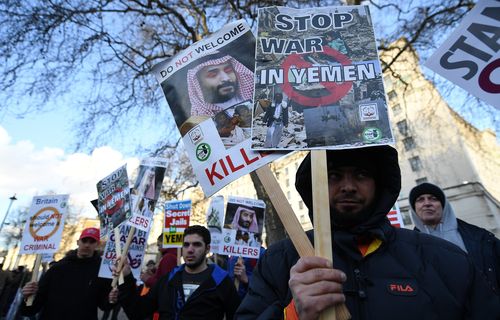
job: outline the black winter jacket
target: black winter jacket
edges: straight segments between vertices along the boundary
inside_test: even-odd
[[[485,277],[488,284],[497,295],[500,295],[500,240],[497,238],[490,232],[484,229],[470,224],[460,219],[457,219],[458,226],[458,230],[463,240],[469,256],[477,268],[483,275]]]
[[[153,312],[158,311],[161,320],[173,319],[206,320],[204,319],[223,320],[225,315],[227,320],[233,319],[235,311],[240,302],[239,297],[234,286],[229,277],[227,272],[216,265],[212,264],[208,266],[211,270],[211,277],[202,283],[184,303],[184,296],[182,284],[182,273],[184,269],[184,265],[177,267],[168,274],[160,278],[151,289],[147,295],[140,297],[135,286],[135,280],[131,274],[125,278],[125,283],[119,287],[120,292],[119,301],[127,315],[131,320],[138,319],[143,319],[153,314]]]
[[[110,309],[112,307],[108,302],[108,295],[111,288],[111,280],[97,277],[100,266],[101,258],[96,254],[90,258],[78,258],[74,249],[64,258],[52,266],[46,273],[42,275],[38,284],[38,290],[34,300],[33,305],[29,307],[23,302],[21,309],[22,314],[26,316],[30,316],[40,312],[39,320],[55,320],[62,319],[86,320],[97,319],[97,313],[98,307],[104,310]]]
[[[392,228],[386,216],[399,195],[401,180],[396,151],[387,145],[362,149],[328,151],[328,166],[343,166],[372,167],[376,185],[376,199],[364,220],[349,228],[343,228],[337,225],[334,214],[332,215],[333,243],[333,266],[348,275],[343,287],[347,306],[354,320],[371,319],[397,320],[486,319],[500,319],[500,300],[489,290],[464,252],[454,245],[444,240],[409,230]],[[283,240],[271,246],[259,261],[252,278],[248,292],[237,311],[236,319],[283,319],[283,309],[291,302],[292,297],[288,286],[290,268],[300,259],[290,240]],[[307,206],[313,213],[310,171],[310,157],[306,157],[297,172],[296,187]],[[383,242],[375,252],[363,257],[358,249],[357,240],[359,236],[377,238]]]

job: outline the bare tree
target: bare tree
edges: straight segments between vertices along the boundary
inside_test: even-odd
[[[447,32],[454,29],[474,4],[473,0],[416,1],[338,0],[325,1],[275,0],[250,1],[234,0],[176,0],[170,1],[148,0],[75,0],[21,1],[5,0],[0,3],[0,97],[3,102],[0,114],[15,114],[21,116],[27,113],[54,108],[60,100],[80,110],[80,116],[75,121],[76,149],[90,148],[104,144],[114,136],[134,136],[130,129],[136,126],[155,128],[160,144],[146,147],[145,151],[172,156],[178,145],[179,136],[157,83],[150,73],[154,65],[165,60],[234,19],[245,19],[255,28],[258,7],[280,5],[299,8],[343,4],[370,4],[381,51],[390,52],[382,62],[384,71],[392,72],[391,68],[411,46],[419,52],[421,60],[426,59]],[[172,167],[169,173],[175,175],[163,191],[167,198],[174,197],[184,189],[195,187],[197,183],[189,169],[181,167],[182,161]],[[474,99],[475,103],[464,104],[463,108],[485,107]],[[400,38],[407,39],[403,46],[393,44]],[[405,79],[394,72],[395,77],[404,83]],[[184,155],[177,155],[176,161],[181,160]]]

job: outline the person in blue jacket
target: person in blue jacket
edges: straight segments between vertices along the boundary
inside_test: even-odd
[[[124,262],[123,274],[125,278],[124,283],[110,293],[109,298],[112,303],[119,301],[129,319],[143,319],[150,316],[158,310],[160,320],[173,319],[183,319],[198,320],[207,319],[220,320],[224,319],[231,320],[240,302],[239,297],[233,284],[226,271],[214,264],[207,264],[206,257],[210,250],[211,239],[209,230],[203,226],[195,225],[185,229],[183,242],[182,255],[185,263],[175,268],[168,274],[160,278],[145,296],[139,296],[135,286],[136,281],[132,275],[128,263]]]

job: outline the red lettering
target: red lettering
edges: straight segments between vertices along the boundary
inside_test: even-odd
[[[220,158],[219,163],[220,163],[226,177],[227,176],[228,176],[229,173],[228,172],[225,164],[222,158],[221,160]]]
[[[261,157],[257,156],[251,159],[249,159],[246,153],[245,149],[241,148],[240,151],[246,164],[249,165],[258,160]]]
[[[205,172],[209,180],[211,185],[214,185],[215,183],[213,178],[215,177],[219,179],[219,180],[223,180],[221,179],[225,178],[216,171],[215,170],[217,163],[216,161],[212,166],[212,168],[210,172],[208,169],[205,169]]]
[[[225,157],[227,158],[226,159],[228,163],[229,167],[233,173],[245,167],[244,166],[243,164],[242,164],[236,167],[234,167],[234,165],[229,155]]]

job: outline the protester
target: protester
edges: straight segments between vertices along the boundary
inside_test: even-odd
[[[135,280],[130,271],[130,267],[126,261],[124,265],[123,272],[126,281],[117,289],[113,289],[109,296],[111,302],[119,301],[130,319],[143,319],[152,315],[154,311],[158,310],[160,319],[214,319],[233,319],[234,313],[239,304],[239,300],[236,290],[227,273],[215,264],[208,265],[206,256],[209,252],[211,239],[209,230],[202,226],[195,225],[185,228],[182,253],[185,263],[158,280],[147,295],[140,297],[135,288]]]
[[[3,290],[7,288],[8,288],[8,283],[11,276],[11,273],[7,270],[3,270],[3,264],[4,263],[0,264],[0,313],[3,309],[4,303],[2,303],[3,292],[7,290]],[[7,300],[7,298],[4,299]],[[1,313],[0,315],[1,317]]]
[[[61,260],[56,263],[41,277],[39,282],[28,282],[22,290],[24,301],[21,307],[22,315],[31,316],[39,312],[39,320],[52,320],[63,319],[82,320],[97,319],[97,314],[98,307],[104,310],[110,309],[111,306],[106,299],[111,288],[111,283],[109,279],[98,278],[101,259],[96,250],[99,243],[99,228],[86,228],[82,232],[77,242],[78,248],[70,252]],[[26,306],[26,299],[35,295],[33,306]]]
[[[154,273],[150,275],[144,275],[143,280],[147,288],[152,288],[157,281],[163,276],[167,274],[174,269],[177,265],[177,248],[162,248],[163,239],[163,235],[161,233],[157,240],[158,249],[162,256],[158,265]]]
[[[302,320],[317,319],[323,310],[344,302],[354,319],[499,319],[499,298],[492,294],[463,251],[446,241],[410,230],[392,227],[386,216],[398,197],[401,185],[401,179],[396,150],[389,146],[374,146],[369,148],[328,151],[328,181],[333,240],[333,262],[321,257],[299,257],[290,240],[286,239],[271,246],[260,259],[253,275],[249,290],[237,312],[237,319],[277,319],[297,317]],[[312,214],[311,158],[307,156],[298,170],[296,178],[296,188]]]
[[[31,277],[31,273],[27,272],[25,266],[18,266],[17,268],[11,271],[6,281],[4,289],[0,298],[1,313],[1,317],[7,316],[12,309],[12,306],[16,299],[16,296],[20,287],[21,289]],[[17,313],[17,308],[15,308],[15,312]],[[19,305],[15,306],[18,307]]]
[[[218,113],[243,101],[250,100],[253,98],[253,72],[231,56],[227,55],[214,54],[206,57],[195,67],[189,70],[187,76],[188,89],[191,106],[191,116],[214,116]]]
[[[267,125],[268,129],[267,128],[266,138],[265,142],[264,147],[268,148],[273,147],[277,147],[281,139],[283,128],[288,125],[288,108],[287,104],[283,100],[283,93],[275,93],[274,100],[271,104],[266,110],[263,120]]]
[[[476,267],[484,277],[492,289],[497,295],[500,294],[500,240],[490,232],[484,229],[470,224],[460,219],[456,218],[453,208],[440,187],[430,183],[423,183],[413,188],[410,192],[409,199],[411,209],[411,216],[416,230],[428,234],[438,237],[451,242],[459,247],[468,254]]]

